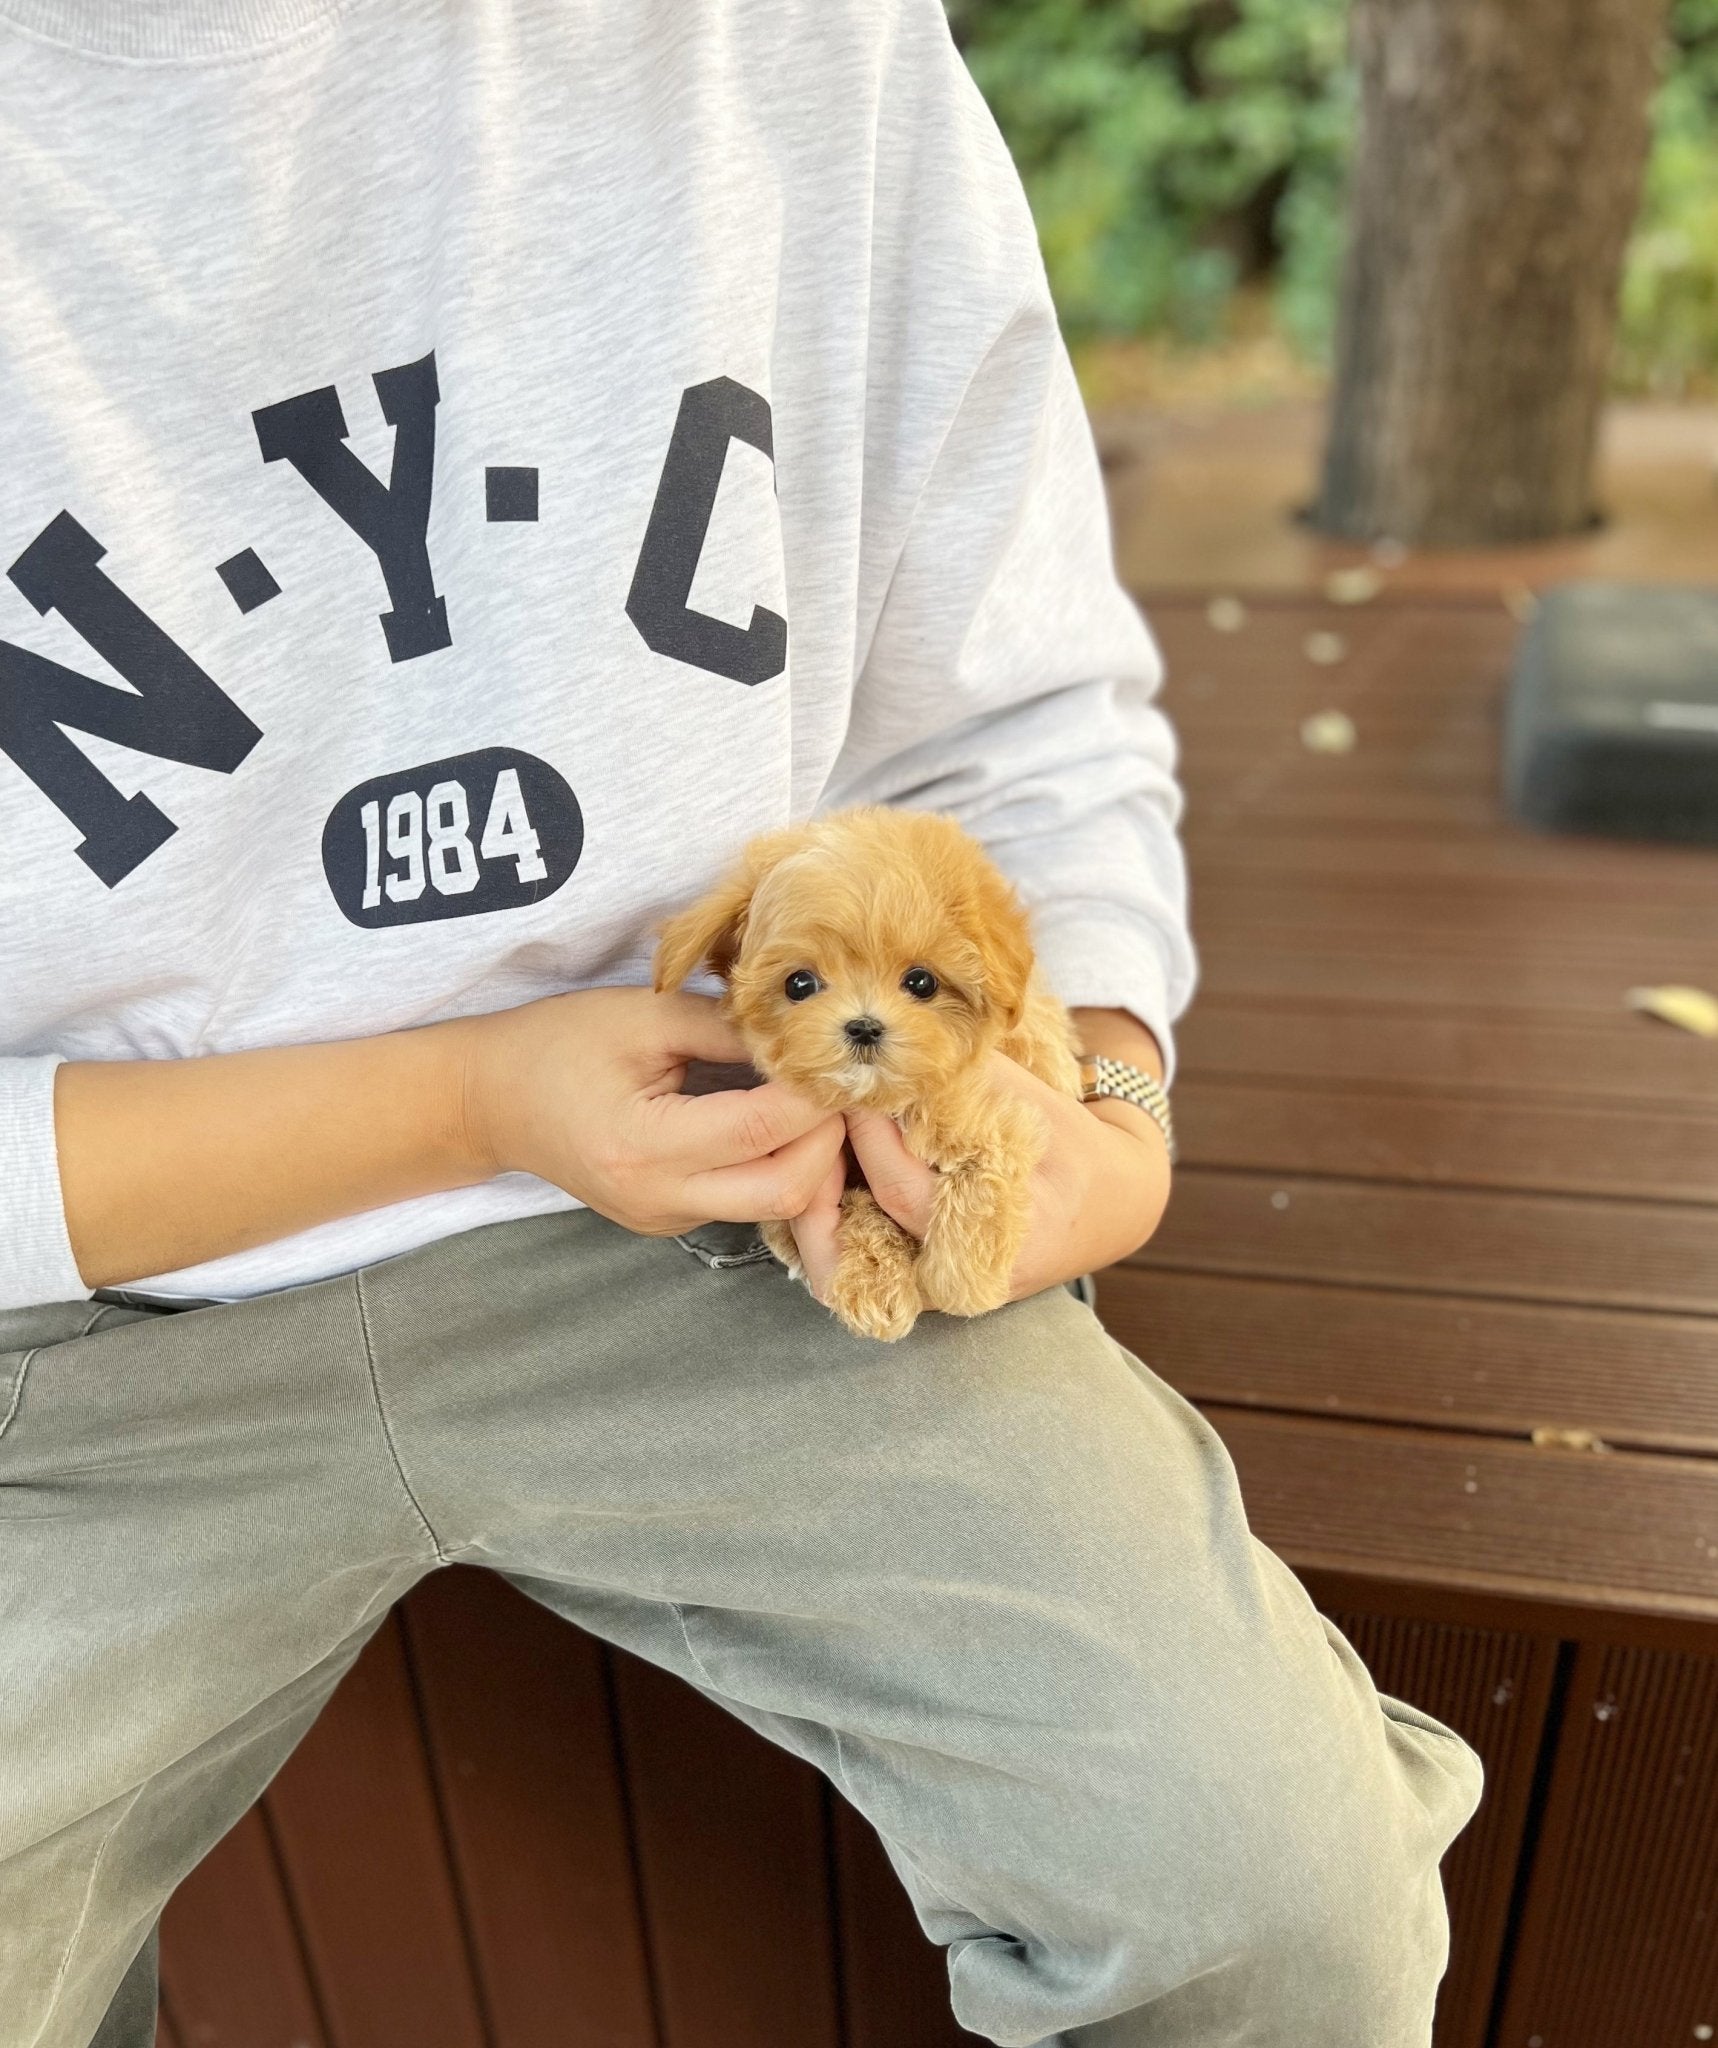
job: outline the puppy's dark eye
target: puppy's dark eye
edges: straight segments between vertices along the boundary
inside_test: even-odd
[[[927,1001],[936,994],[939,985],[936,976],[923,966],[915,966],[908,969],[901,981],[901,987],[910,995],[920,1001]]]
[[[795,1003],[803,1002],[818,992],[821,984],[816,975],[808,970],[795,970],[786,977],[784,984],[784,993],[788,1001]]]

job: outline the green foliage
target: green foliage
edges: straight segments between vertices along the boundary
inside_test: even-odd
[[[1161,331],[1200,340],[1216,333],[1237,283],[1273,278],[1285,325],[1315,349],[1326,336],[1340,233],[1340,188],[1351,123],[1351,87],[1345,64],[1346,0],[947,0],[955,32],[1022,168],[1065,324],[1076,334]]]
[[[1238,285],[1265,285],[1284,333],[1311,359],[1328,355],[1344,237],[1343,189],[1353,128],[1353,85],[1346,54],[1347,0],[946,0],[955,34],[1022,167],[1064,324],[1075,337],[1154,332],[1197,343],[1220,335]],[[1618,378],[1630,386],[1674,391],[1718,382],[1718,0],[1672,0],[1671,39],[1640,226],[1632,242],[1623,295]]]
[[[1671,56],[1655,109],[1655,137],[1640,220],[1632,243],[1623,289],[1618,368],[1620,382],[1670,394],[1712,384],[1718,375],[1718,0],[1673,0]]]

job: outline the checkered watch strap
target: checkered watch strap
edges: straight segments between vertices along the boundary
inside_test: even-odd
[[[1103,1098],[1124,1100],[1144,1110],[1158,1126],[1164,1137],[1171,1163],[1178,1157],[1173,1120],[1167,1095],[1160,1083],[1148,1073],[1128,1063],[1103,1055],[1084,1057],[1080,1063],[1082,1084],[1081,1099],[1088,1102]]]

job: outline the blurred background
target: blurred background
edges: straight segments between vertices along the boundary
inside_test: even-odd
[[[948,0],[952,28],[1024,174],[1059,309],[1113,474],[1123,572],[1153,589],[1238,581],[1292,588],[1345,559],[1310,545],[1315,536],[1409,546],[1496,546],[1584,536],[1596,545],[1535,560],[1421,564],[1421,582],[1449,574],[1502,591],[1585,572],[1661,580],[1700,575],[1718,542],[1718,386],[1718,0],[961,0]]]
[[[1344,245],[1344,203],[1357,126],[1357,78],[1348,35],[1349,0],[948,0],[951,25],[1024,174],[1062,320],[1093,399],[1214,400],[1241,406],[1322,391],[1329,381]],[[1710,396],[1718,363],[1718,0],[1675,0],[1655,37],[1658,70],[1640,210],[1626,249],[1611,386],[1618,393],[1674,398]],[[1541,49],[1548,77],[1567,55],[1559,38]]]

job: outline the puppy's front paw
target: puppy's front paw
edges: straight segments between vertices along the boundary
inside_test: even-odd
[[[971,1162],[946,1171],[938,1185],[932,1216],[915,1270],[923,1301],[947,1313],[968,1318],[1003,1306],[1010,1297],[1012,1274],[1024,1239],[1027,1216],[1026,1173],[1011,1165],[1002,1168]]]
[[[929,1250],[918,1267],[919,1291],[927,1304],[953,1316],[970,1317],[985,1314],[1006,1304],[1010,1297],[1010,1270],[976,1271]]]
[[[855,1335],[885,1342],[896,1341],[910,1333],[916,1322],[919,1309],[918,1295],[896,1284],[876,1285],[870,1276],[837,1274],[829,1286],[829,1308],[841,1323]]]
[[[855,1334],[883,1341],[897,1341],[912,1329],[922,1304],[914,1273],[915,1243],[876,1203],[867,1190],[855,1189],[844,1198],[838,1262],[828,1288],[828,1305],[840,1321]]]

